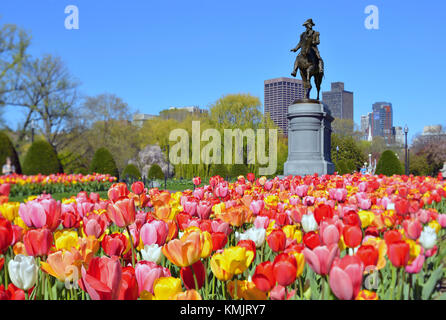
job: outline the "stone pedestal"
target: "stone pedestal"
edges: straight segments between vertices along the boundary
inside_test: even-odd
[[[335,167],[331,160],[331,122],[334,120],[329,111],[320,101],[309,99],[303,100],[298,100],[288,107],[288,157],[287,161],[284,165],[284,175],[301,175],[299,176],[312,175],[315,173],[322,174],[334,174]]]

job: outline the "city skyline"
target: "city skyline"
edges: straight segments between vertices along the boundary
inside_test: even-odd
[[[346,1],[309,3],[303,8],[293,1],[281,1],[279,6],[272,6],[266,1],[211,3],[199,1],[163,3],[154,3],[138,1],[122,2],[73,0],[69,3],[79,7],[79,30],[65,30],[64,25],[66,3],[43,0],[38,2],[19,0],[2,4],[0,24],[13,23],[30,32],[33,37],[29,53],[35,57],[50,53],[61,57],[73,75],[80,80],[83,95],[95,95],[107,92],[114,93],[127,102],[134,112],[154,114],[173,105],[197,105],[207,107],[225,94],[245,92],[259,97],[263,105],[263,80],[283,76],[289,76],[295,56],[288,51],[297,44],[303,21],[311,17],[317,25],[313,28],[321,33],[320,52],[325,61],[326,72],[321,91],[327,91],[331,82],[343,81],[355,95],[355,123],[360,123],[360,116],[367,113],[375,101],[391,101],[395,107],[394,123],[403,126],[408,125],[410,141],[415,133],[421,133],[424,126],[437,124],[435,114],[441,114],[443,102],[436,99],[435,92],[441,92],[443,80],[439,71],[429,76],[429,81],[413,81],[414,78],[422,78],[426,70],[445,70],[446,62],[441,56],[446,45],[435,40],[444,37],[445,27],[439,23],[446,5],[442,3],[407,3],[403,5],[379,0],[374,4],[379,8],[380,22],[378,31],[364,28],[366,1],[360,0],[351,3]],[[436,50],[430,50],[429,56],[421,50],[414,50],[414,40],[420,38],[433,45]],[[21,118],[21,112],[9,107],[4,114],[7,121],[14,128],[14,123]],[[420,114],[416,111],[421,107],[426,111]]]

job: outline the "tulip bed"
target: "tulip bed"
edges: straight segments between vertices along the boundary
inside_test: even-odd
[[[57,193],[67,193],[75,194],[82,191],[92,192],[107,191],[113,182],[114,182],[118,179],[108,174],[90,174],[86,175],[78,174],[66,174],[36,175],[30,176],[14,174],[8,175],[0,176],[0,185],[5,186],[9,186],[8,192],[10,197],[37,195],[44,193],[54,194]],[[1,189],[0,193],[4,194]]]
[[[394,299],[403,300],[444,299],[442,280],[444,276],[446,209],[446,182],[433,177],[395,176],[391,177],[355,174],[340,176],[334,175],[276,178],[270,180],[249,174],[230,184],[219,176],[212,177],[205,186],[198,177],[193,179],[194,189],[176,193],[155,189],[147,190],[142,182],[134,182],[129,189],[125,183],[115,183],[109,188],[107,200],[101,199],[99,194],[83,192],[62,201],[56,201],[48,194],[29,198],[23,203],[6,202],[0,205],[0,299],[103,300],[230,299],[263,300],[357,299],[361,300]]]

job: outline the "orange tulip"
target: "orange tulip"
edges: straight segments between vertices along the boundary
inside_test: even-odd
[[[217,217],[233,226],[238,227],[242,226],[245,222],[249,222],[252,216],[251,217],[251,212],[247,207],[243,206],[234,206],[222,211],[221,213],[217,215]]]
[[[234,299],[235,295],[235,282],[237,282],[237,298],[241,298],[245,300],[267,300],[267,293],[263,292],[257,288],[255,284],[251,281],[244,280],[240,280],[236,281],[232,280],[228,281],[228,285],[227,285],[230,296]]]
[[[79,249],[77,249],[73,247],[70,251],[74,254],[79,253],[83,262],[85,266],[88,266],[90,262],[100,248],[100,244],[98,240],[93,236],[92,235],[85,238],[79,238]]]
[[[180,239],[175,239],[170,241],[163,246],[162,250],[164,255],[174,264],[179,267],[187,267],[193,264],[198,261],[201,257],[202,251],[202,246],[201,233],[198,231],[193,231],[185,235]]]
[[[180,292],[176,294],[172,297],[172,300],[202,300],[202,298],[198,291],[194,290],[196,289],[192,289],[184,292]]]
[[[60,280],[60,281],[64,281],[67,279],[71,281],[74,278],[80,276],[81,259],[83,259],[78,252],[62,251],[57,251],[57,252],[50,254],[47,259],[47,262],[41,262],[41,266],[44,271]]]

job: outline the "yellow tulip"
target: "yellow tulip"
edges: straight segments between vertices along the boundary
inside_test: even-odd
[[[299,230],[298,230],[296,225],[287,225],[282,228],[282,229],[286,235],[287,238],[294,239],[299,243],[302,241],[302,232]]]
[[[362,227],[364,229],[366,228],[374,221],[375,217],[374,213],[369,211],[368,211],[363,210],[358,212],[359,217],[361,221]]]
[[[299,253],[299,252],[294,251],[290,253],[296,258],[297,266],[297,268],[296,277],[300,277],[302,275],[305,265],[305,258],[303,253]]]
[[[154,300],[169,300],[173,298],[177,294],[182,292],[181,279],[172,277],[160,277],[155,281],[153,286],[154,290]]]
[[[58,250],[64,249],[69,250],[73,247],[77,249],[79,248],[78,240],[79,240],[78,234],[76,231],[72,230],[61,230],[63,231],[59,231],[55,232],[54,236],[55,240],[55,245]]]
[[[18,213],[20,204],[19,202],[8,202],[1,205],[0,206],[0,212],[3,216],[5,218],[11,222],[13,222],[16,217],[18,217]]]
[[[247,269],[251,263],[254,257],[254,253],[246,248],[237,246],[224,249],[222,253],[215,253],[211,258],[210,265],[212,271],[216,277],[220,280],[224,281],[232,279],[233,276],[243,273]]]
[[[437,234],[438,234],[441,229],[441,225],[435,220],[432,220],[428,225],[435,230]]]

